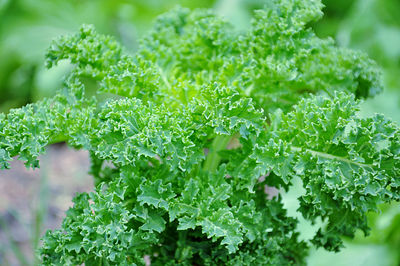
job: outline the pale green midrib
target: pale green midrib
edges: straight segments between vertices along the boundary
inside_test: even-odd
[[[206,170],[211,172],[215,171],[218,167],[221,160],[221,158],[218,154],[219,151],[226,149],[228,143],[231,138],[231,136],[227,135],[219,135],[217,136],[216,136],[210,148],[209,153],[203,165],[203,170]]]
[[[171,84],[170,84],[166,75],[163,69],[158,65],[157,66],[158,70],[161,77],[163,81],[169,90],[171,89]]]
[[[304,151],[306,151],[312,154],[312,155],[327,159],[340,161],[346,163],[355,165],[359,167],[369,168],[373,168],[373,165],[369,164],[365,164],[353,161],[346,158],[330,154],[313,150],[309,149],[304,149]],[[302,148],[294,146],[291,146],[291,150],[297,152],[299,152],[303,150]]]

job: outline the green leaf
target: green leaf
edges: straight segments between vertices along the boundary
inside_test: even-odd
[[[162,208],[168,211],[169,207],[168,201],[176,195],[172,191],[171,184],[165,185],[162,184],[162,180],[160,178],[154,182],[148,181],[141,185],[140,184],[140,189],[141,193],[137,199],[142,205],[146,204],[150,206],[154,206],[156,208]]]
[[[277,130],[272,130],[265,138],[270,140],[259,145],[253,155],[261,165],[269,167],[286,185],[294,175],[302,178],[306,194],[301,197],[299,210],[305,218],[313,221],[318,217],[328,220],[327,230],[320,230],[314,240],[315,244],[337,251],[341,245],[340,235],[353,236],[356,229],[362,229],[366,235],[369,229],[366,220],[365,213],[377,210],[377,204],[399,199],[399,191],[397,185],[400,172],[399,156],[400,134],[398,126],[380,115],[368,118],[359,118],[356,114],[358,106],[351,96],[339,92],[333,99],[322,97],[313,97],[303,100],[295,107],[293,111],[279,118]]]

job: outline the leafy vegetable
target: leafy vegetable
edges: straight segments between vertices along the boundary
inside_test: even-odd
[[[359,99],[376,95],[382,88],[379,72],[375,64],[362,53],[335,47],[332,39],[319,39],[307,25],[322,16],[320,1],[281,0],[272,2],[264,9],[256,12],[250,30],[241,32],[208,10],[191,11],[180,8],[161,16],[134,56],[128,55],[112,37],[100,35],[90,26],[83,26],[78,33],[60,38],[51,45],[47,55],[49,68],[67,58],[75,67],[56,96],[0,116],[0,166],[8,169],[11,158],[18,155],[29,167],[38,167],[37,158],[50,143],[65,141],[72,147],[89,150],[92,161],[91,173],[96,181],[95,191],[75,196],[74,205],[68,212],[61,229],[46,232],[41,250],[43,264],[145,264],[144,256],[149,255],[153,265],[197,264],[258,265],[304,264],[310,245],[337,252],[342,245],[341,236],[353,236],[358,228],[368,235],[367,212],[376,210],[379,203],[400,200],[400,135],[398,126],[380,115],[364,118],[357,116]],[[295,176],[301,178],[306,193],[299,198],[302,217],[312,222],[319,218],[325,222],[311,240],[300,240],[296,227],[298,220],[287,215],[280,195],[273,197],[265,193],[266,188],[289,189]],[[98,82],[98,91],[109,98],[105,103],[98,97],[85,97],[85,84],[88,79]]]

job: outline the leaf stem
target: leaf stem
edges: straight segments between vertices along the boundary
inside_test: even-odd
[[[355,165],[359,167],[368,168],[372,168],[374,167],[370,164],[365,164],[353,161],[346,158],[330,154],[322,152],[316,151],[309,149],[303,149],[306,151],[312,154],[312,155],[327,159],[340,161],[346,163]],[[294,146],[291,146],[291,150],[295,152],[299,152],[303,150],[302,148]]]
[[[171,87],[171,85],[168,80],[167,76],[165,74],[164,70],[158,65],[157,65],[159,73],[164,83],[170,91]]]
[[[226,149],[227,146],[231,138],[231,136],[227,135],[218,135],[213,141],[206,159],[203,166],[203,169],[210,172],[215,171],[218,167],[221,160],[221,158],[218,154],[219,151]]]

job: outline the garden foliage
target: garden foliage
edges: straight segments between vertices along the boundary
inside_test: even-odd
[[[79,265],[83,263],[109,265],[145,264],[144,256],[149,254],[152,265],[275,265],[304,264],[310,246],[322,247],[331,251],[339,251],[342,246],[341,236],[352,237],[358,228],[368,235],[367,212],[375,211],[380,203],[400,200],[400,132],[398,126],[380,115],[364,118],[358,115],[360,99],[374,96],[382,90],[380,73],[374,62],[362,53],[334,46],[334,40],[318,38],[308,26],[322,16],[320,0],[276,0],[254,13],[253,25],[245,32],[238,31],[227,22],[206,10],[191,11],[179,8],[159,17],[151,33],[143,40],[137,53],[131,57],[112,37],[99,34],[90,26],[83,26],[78,33],[60,38],[51,45],[47,55],[47,64],[50,68],[66,58],[75,66],[57,96],[0,115],[0,167],[6,169],[14,156],[18,156],[30,167],[39,167],[38,156],[44,153],[47,145],[62,141],[75,148],[89,150],[92,164],[90,170],[96,185],[94,192],[78,194],[74,199],[74,206],[68,210],[61,229],[46,232],[40,252],[44,264]],[[266,187],[289,191],[294,178],[301,178],[305,193],[299,198],[299,211],[310,223],[320,219],[324,222],[311,240],[300,240],[296,218],[288,217],[280,195],[274,197],[265,193]],[[106,98],[85,96],[85,83],[88,79],[98,81],[98,93]]]

